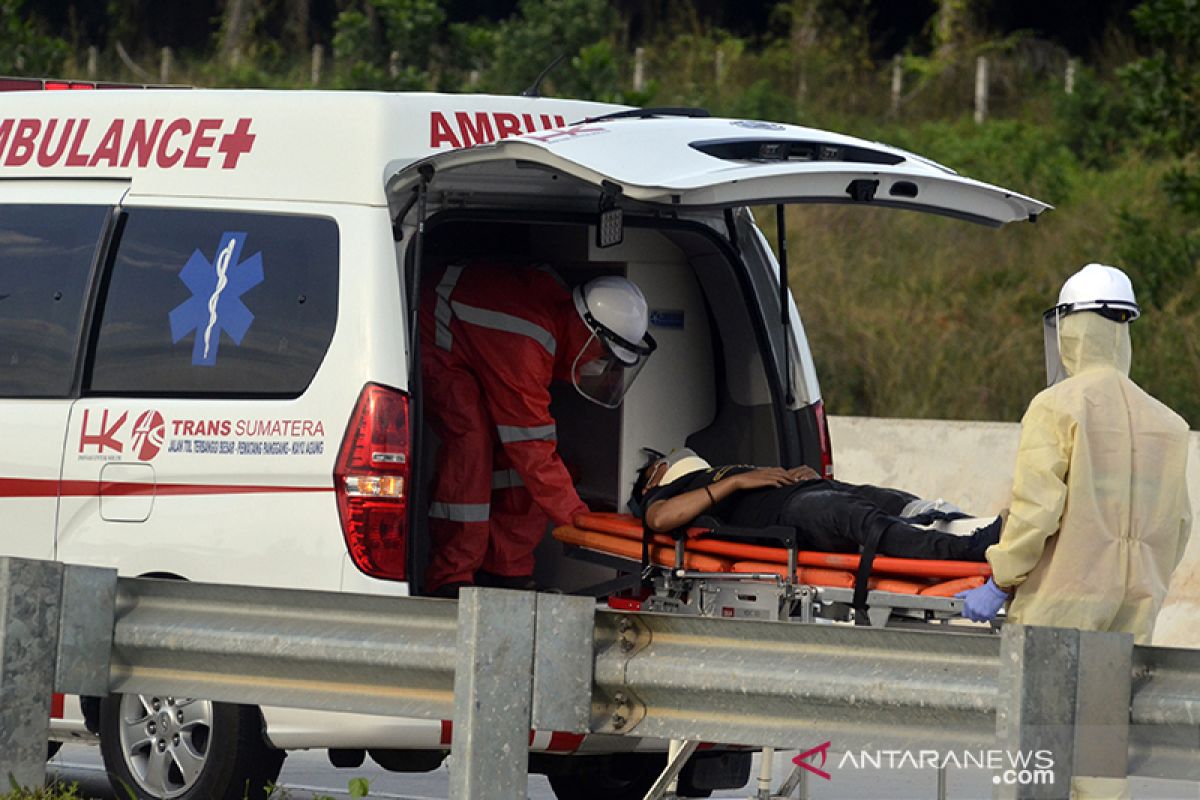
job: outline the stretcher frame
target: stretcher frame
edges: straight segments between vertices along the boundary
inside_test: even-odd
[[[576,593],[609,598],[610,605],[629,610],[799,622],[840,621],[875,627],[944,624],[961,617],[963,601],[958,598],[888,590],[906,582],[883,577],[871,579],[884,588],[869,588],[857,598],[855,586],[828,585],[805,579],[807,574],[827,578],[837,571],[802,564],[858,566],[857,555],[806,553],[798,550],[796,529],[783,526],[759,529],[736,528],[702,516],[692,527],[647,539],[638,521],[624,514],[579,514],[573,526],[563,526],[554,530],[569,557],[617,570],[618,578],[581,589]],[[741,570],[696,568],[697,564],[715,566],[724,562],[706,559],[697,548],[765,557],[763,545],[736,543],[744,539],[777,540],[783,548],[784,563],[762,563],[771,571],[746,571],[758,562],[740,560]],[[990,571],[985,564],[973,562],[936,562],[879,557],[873,566],[891,570],[910,569],[920,576],[949,570],[952,578],[978,577],[979,584]],[[620,592],[648,588],[650,593],[642,599],[612,597]],[[644,557],[635,559],[631,545],[641,549]],[[610,550],[595,544],[603,541],[608,533]],[[769,548],[778,560],[781,548]]]

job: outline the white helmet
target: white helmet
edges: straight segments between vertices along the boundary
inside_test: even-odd
[[[1066,280],[1061,289],[1056,305],[1044,312],[1044,339],[1048,385],[1053,385],[1067,376],[1062,360],[1059,333],[1059,321],[1069,314],[1091,311],[1117,323],[1130,323],[1140,316],[1140,308],[1136,301],[1131,281],[1125,273],[1118,268],[1091,262]]]
[[[1059,316],[1082,311],[1094,311],[1117,322],[1130,322],[1140,317],[1140,308],[1136,301],[1131,281],[1124,272],[1117,268],[1096,263],[1090,263],[1069,278],[1062,286],[1056,306],[1044,313],[1047,317],[1057,311]]]
[[[576,287],[572,292],[575,309],[592,334],[576,356],[572,368],[572,380],[578,391],[589,400],[611,409],[617,406],[649,356],[656,349],[656,343],[648,332],[648,305],[640,289],[625,277],[603,276]]]

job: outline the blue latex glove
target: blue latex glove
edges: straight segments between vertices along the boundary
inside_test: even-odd
[[[962,616],[977,622],[985,622],[993,619],[1008,599],[1009,595],[998,587],[990,577],[985,584],[974,589],[957,593],[955,597],[964,600]]]

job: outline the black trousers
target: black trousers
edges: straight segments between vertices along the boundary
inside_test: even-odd
[[[980,560],[979,545],[969,536],[961,536],[912,526],[897,516],[905,506],[917,497],[903,491],[874,486],[847,484],[835,481],[821,481],[804,490],[793,493],[781,512],[777,523],[798,528],[801,549],[835,552],[857,552],[875,529],[882,529],[877,550],[878,554],[906,558],[957,560]]]

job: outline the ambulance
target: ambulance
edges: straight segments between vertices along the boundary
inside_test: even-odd
[[[551,265],[568,285],[606,274],[627,276],[645,292],[657,349],[618,408],[601,408],[564,386],[554,394],[557,445],[592,510],[622,511],[644,447],[691,446],[715,463],[806,464],[832,476],[832,457],[817,375],[787,277],[747,207],[796,203],[851,204],[946,215],[991,226],[1036,219],[1048,206],[1034,199],[971,179],[906,151],[830,132],[763,121],[713,118],[692,109],[641,109],[539,97],[298,91],[151,89],[57,91],[1,83],[0,114],[0,554],[115,568],[124,576],[390,595],[420,594],[429,550],[427,515],[436,441],[425,420],[415,367],[417,289],[436,264],[501,255]],[[288,749],[326,749],[335,766],[358,767],[366,755],[390,770],[437,769],[450,747],[448,723],[114,694],[104,698],[68,698],[51,725],[54,742],[99,741],[108,771],[140,798],[235,799],[276,779]],[[531,770],[546,773],[561,800],[640,798],[661,768],[666,742],[536,731],[531,739]],[[686,797],[745,783],[749,754],[715,748],[692,760],[680,786]],[[588,592],[614,575],[603,566],[572,561],[549,535],[538,553],[538,582],[570,592]],[[153,730],[151,711],[167,704],[178,713],[174,731]]]

